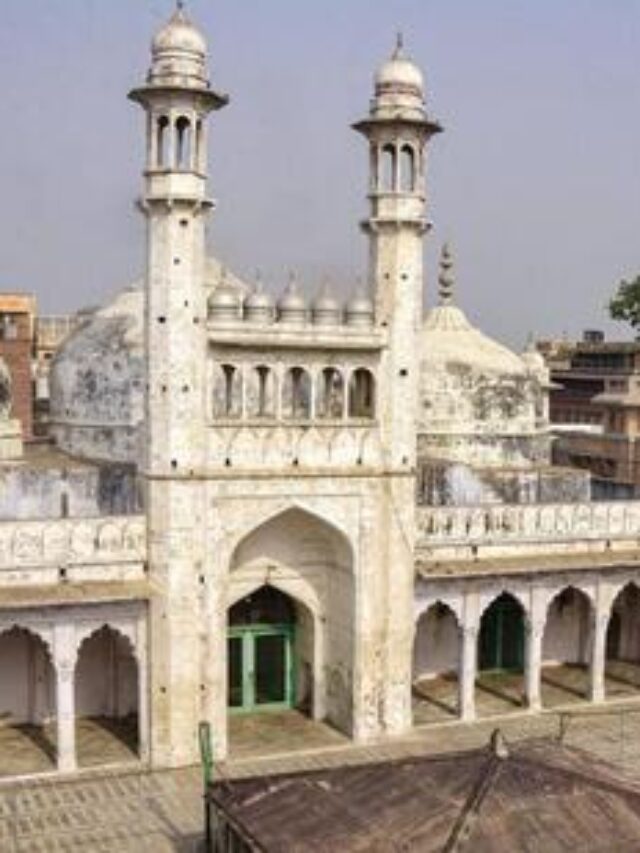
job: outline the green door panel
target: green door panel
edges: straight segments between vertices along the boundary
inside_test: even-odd
[[[295,693],[293,652],[294,626],[253,625],[251,626],[230,628],[228,635],[228,706],[231,711],[244,712],[293,707]]]
[[[521,606],[515,599],[505,593],[494,601],[482,616],[478,650],[478,667],[480,671],[499,670],[522,671],[524,664],[524,620]]]

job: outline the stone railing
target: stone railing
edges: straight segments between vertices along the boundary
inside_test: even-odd
[[[0,522],[0,570],[55,566],[140,562],[146,560],[146,524],[144,516],[118,516],[98,519],[66,519],[47,521],[22,521]]]
[[[495,545],[523,543],[571,542],[578,540],[602,541],[640,539],[640,501],[617,501],[568,504],[547,504],[474,507],[419,507],[417,511],[417,528],[418,546],[426,548],[461,545]]]

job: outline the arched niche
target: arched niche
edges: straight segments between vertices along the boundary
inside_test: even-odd
[[[94,740],[103,739],[106,745],[109,740],[118,742],[117,751],[111,761],[137,753],[138,747],[139,681],[140,675],[134,649],[128,637],[116,628],[106,623],[83,639],[79,646],[75,670],[75,701],[77,726],[81,735],[86,729],[87,737],[77,736],[79,764],[103,763],[97,755],[86,747],[90,734]],[[109,763],[109,758],[105,756],[104,762]]]
[[[355,586],[353,556],[350,543],[342,533],[321,517],[298,507],[292,507],[278,513],[247,533],[237,544],[230,558],[230,589],[239,588],[246,596],[248,582],[260,587],[270,583],[295,602],[298,624],[306,624],[306,628],[300,635],[305,661],[313,660],[312,672],[305,666],[305,680],[311,679],[310,693],[315,716],[323,715],[338,728],[350,734],[352,729],[355,605]]]

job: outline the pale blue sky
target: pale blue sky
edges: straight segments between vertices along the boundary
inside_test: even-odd
[[[231,95],[231,106],[214,117],[210,157],[213,191],[219,202],[210,237],[212,250],[240,274],[250,277],[258,267],[274,290],[284,285],[288,268],[295,268],[312,290],[327,273],[346,294],[365,262],[365,242],[356,225],[366,211],[366,145],[348,126],[367,111],[373,70],[390,51],[397,28],[403,29],[408,50],[427,75],[430,108],[447,130],[433,142],[430,172],[432,232],[427,253],[429,298],[433,300],[438,244],[450,238],[457,256],[459,302],[485,330],[520,345],[530,329],[542,336],[604,326],[604,304],[619,277],[640,271],[640,0],[268,0],[191,0],[187,8],[209,38],[214,84]],[[144,228],[132,202],[139,191],[143,143],[143,118],[126,99],[126,91],[144,78],[151,34],[172,11],[171,0],[4,0],[0,45],[2,124],[0,142],[1,208],[0,288],[34,290],[48,313],[100,302],[141,273]]]

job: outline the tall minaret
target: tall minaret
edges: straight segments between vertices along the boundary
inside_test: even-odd
[[[389,449],[388,464],[395,469],[406,470],[415,466],[415,414],[417,385],[416,336],[422,319],[423,268],[424,236],[429,227],[426,211],[426,142],[442,128],[426,115],[423,75],[420,70],[404,53],[402,37],[398,36],[397,44],[391,58],[381,66],[375,77],[375,90],[368,117],[353,126],[367,138],[370,146],[370,216],[362,225],[370,240],[370,285],[374,291],[377,323],[388,329],[387,387],[381,415],[385,444]]]
[[[203,488],[193,476],[204,467],[206,427],[205,380],[206,350],[206,298],[204,282],[206,216],[212,205],[206,194],[207,151],[206,122],[209,113],[224,106],[228,98],[213,91],[208,80],[205,39],[188,19],[180,1],[174,14],[152,41],[152,64],[145,85],[130,92],[130,98],[141,105],[147,113],[145,187],[140,205],[147,219],[147,265],[145,310],[147,382],[146,431],[144,469],[147,485],[148,549],[150,575],[157,591],[151,611],[150,686],[154,764],[185,764],[196,757],[200,658],[197,611],[198,587],[204,545]]]
[[[370,240],[370,283],[375,299],[377,325],[387,339],[382,355],[378,391],[378,413],[385,464],[384,474],[380,481],[385,540],[380,552],[380,582],[385,600],[383,661],[379,679],[381,697],[380,728],[389,733],[400,734],[411,726],[411,670],[413,620],[417,421],[417,399],[419,374],[418,335],[422,314],[424,236],[428,229],[426,214],[426,142],[442,128],[428,118],[425,106],[423,77],[418,67],[405,56],[400,36],[392,57],[382,65],[375,77],[375,90],[368,117],[353,126],[368,139],[370,147],[370,216],[362,225]]]

